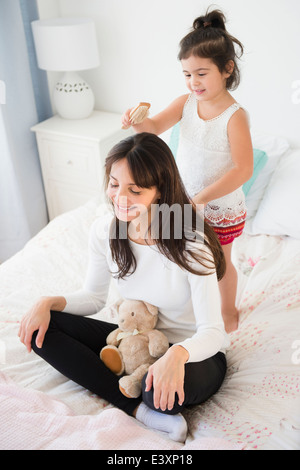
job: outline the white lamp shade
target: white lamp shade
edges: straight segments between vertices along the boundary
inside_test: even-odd
[[[99,67],[99,58],[97,41],[95,25],[92,19],[84,18],[55,18],[57,19],[39,20],[31,22],[38,64],[39,68],[49,71],[78,71]]]

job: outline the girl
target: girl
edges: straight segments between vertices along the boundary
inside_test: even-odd
[[[116,145],[109,154],[106,161],[107,194],[113,205],[114,214],[96,220],[92,226],[89,243],[89,262],[85,282],[81,290],[61,297],[42,297],[22,319],[19,336],[29,351],[33,350],[64,375],[151,427],[168,433],[170,438],[184,442],[187,432],[187,424],[181,413],[186,406],[203,402],[218,390],[223,381],[226,370],[225,350],[229,346],[222,319],[217,279],[224,275],[224,255],[214,232],[208,226],[203,240],[203,232],[197,231],[199,217],[186,194],[170,149],[160,138],[152,134],[142,133],[130,137]],[[156,327],[166,334],[171,345],[167,353],[151,366],[144,380],[143,395],[136,399],[127,398],[120,391],[118,385],[119,378],[108,369],[99,358],[99,352],[106,343],[106,337],[117,325],[83,316],[97,313],[105,304],[112,272],[120,297],[143,300],[157,306],[159,310],[159,319]],[[160,208],[177,204],[182,210],[186,206],[191,209],[190,216],[176,221],[176,238],[174,234],[174,222],[171,216],[169,236],[163,237]],[[146,227],[146,232],[136,230],[139,225]],[[158,227],[153,238],[152,227]],[[135,234],[134,239],[130,239],[130,233]],[[182,233],[178,237],[179,226]]]
[[[235,330],[238,326],[238,312],[235,305],[237,284],[237,273],[231,259],[232,244],[235,238],[241,235],[244,227],[246,216],[245,198],[241,187],[251,176],[253,171],[253,151],[246,112],[241,107],[228,92],[238,86],[240,76],[237,64],[237,56],[234,45],[238,45],[243,54],[243,45],[226,31],[224,14],[216,10],[194,20],[192,31],[180,41],[179,57],[190,94],[181,96],[174,101],[163,111],[152,118],[145,119],[141,124],[132,126],[136,132],[152,132],[159,135],[180,121],[180,136],[177,154],[177,165],[186,188],[194,203],[203,205],[206,220],[212,226],[218,237],[223,248],[227,266],[225,276],[219,284],[222,302],[222,312],[227,332]],[[129,110],[122,116],[123,125],[130,125]]]

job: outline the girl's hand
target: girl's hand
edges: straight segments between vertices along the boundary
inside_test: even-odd
[[[208,202],[205,197],[205,195],[202,191],[195,196],[194,196],[192,200],[195,205],[198,206],[196,205],[202,206],[202,209],[204,209]]]
[[[155,408],[159,408],[163,411],[172,409],[175,402],[175,395],[177,392],[179,405],[182,405],[184,401],[184,384],[185,364],[188,359],[188,352],[183,347],[174,345],[159,359],[149,368],[146,380],[146,391],[150,390],[152,386],[154,390],[153,399]]]
[[[18,334],[20,340],[26,347],[29,353],[31,350],[31,346],[32,336],[34,332],[38,330],[38,333],[36,339],[36,343],[37,347],[41,348],[43,344],[44,338],[50,322],[50,312],[52,304],[51,298],[41,298],[24,316],[21,321],[21,323]]]
[[[130,108],[123,114],[121,119],[122,125],[123,128],[126,129],[130,127],[131,127],[130,114],[133,108]]]

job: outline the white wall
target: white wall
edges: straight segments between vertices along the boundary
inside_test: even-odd
[[[94,89],[97,109],[121,113],[139,101],[148,101],[152,103],[152,113],[158,112],[172,100],[179,95],[186,92],[180,65],[177,59],[178,45],[180,40],[189,30],[195,17],[201,15],[212,2],[193,0],[38,0],[41,18],[60,16],[88,16],[93,18],[96,24],[101,58],[100,68],[81,73]],[[300,4],[299,0],[219,0],[215,6],[223,10],[228,19],[227,27],[230,33],[236,36],[245,46],[245,54],[241,63],[242,73],[242,81],[238,90],[232,94],[250,112],[252,126],[262,131],[287,137],[292,145],[300,147]],[[56,77],[53,72],[49,77],[49,83],[51,88]]]

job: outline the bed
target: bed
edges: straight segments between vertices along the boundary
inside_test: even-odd
[[[185,414],[189,428],[188,439],[184,445],[170,440],[161,433],[148,429],[107,402],[62,376],[32,352],[28,354],[17,335],[21,317],[41,295],[57,295],[80,288],[87,265],[87,243],[89,228],[96,217],[101,217],[107,208],[94,199],[83,206],[54,219],[19,252],[0,267],[0,449],[71,450],[93,449],[187,451],[195,449],[218,450],[295,450],[300,448],[300,232],[299,210],[300,150],[290,149],[286,140],[257,134],[255,146],[267,154],[268,160],[258,172],[247,191],[249,214],[245,233],[234,244],[234,262],[239,273],[238,304],[241,314],[239,329],[230,334],[231,344],[227,354],[228,370],[221,390],[204,404],[186,409]],[[109,319],[109,309],[105,308],[95,316]],[[114,301],[118,293],[110,289],[108,305]]]

